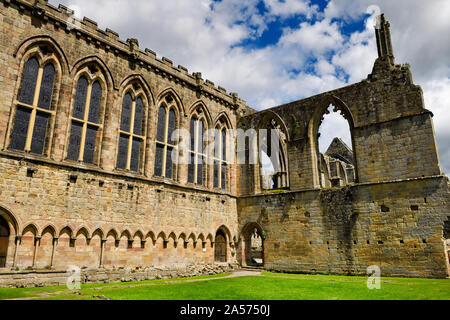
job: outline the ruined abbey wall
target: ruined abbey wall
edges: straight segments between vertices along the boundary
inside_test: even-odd
[[[266,269],[287,272],[366,275],[368,266],[377,265],[384,276],[432,277],[440,278],[448,276],[448,262],[442,240],[444,225],[448,218],[450,196],[448,179],[444,177],[414,179],[389,183],[371,183],[338,189],[311,190],[276,194],[243,197],[238,200],[239,214],[239,222],[242,227],[255,222],[265,231],[264,250],[264,265]]]
[[[287,151],[290,185],[288,189],[267,191],[261,189],[259,178],[259,164],[241,166],[243,174],[239,184],[244,195],[238,201],[240,230],[250,226],[265,235],[264,267],[272,270],[313,273],[366,274],[367,266],[378,265],[385,276],[446,277],[449,273],[449,263],[446,252],[444,226],[450,219],[449,215],[450,209],[448,180],[441,172],[432,121],[432,113],[425,108],[422,91],[419,86],[414,85],[408,65],[395,65],[392,52],[380,50],[371,75],[359,83],[240,118],[239,127],[247,128],[260,127],[266,117],[272,117],[287,137]],[[343,188],[321,188],[318,165],[319,158],[318,131],[323,115],[331,104],[348,121],[351,132],[356,178],[356,183]],[[389,24],[382,19],[383,34],[389,34]],[[380,35],[377,30],[378,39],[385,41]]]
[[[213,188],[212,165],[205,170],[203,185],[188,184],[187,165],[178,165],[172,179],[154,176],[156,131],[159,106],[169,97],[174,101],[177,113],[177,128],[189,130],[191,115],[201,109],[208,128],[213,128],[219,122],[223,122],[231,129],[236,127],[236,113],[246,108],[243,101],[207,80],[203,80],[199,73],[191,74],[182,66],[175,67],[168,58],[158,58],[150,49],[140,50],[136,40],[121,41],[115,31],[98,29],[96,23],[86,18],[71,25],[71,12],[63,6],[55,8],[41,1],[0,1],[0,50],[2,55],[0,71],[0,212],[10,225],[10,237],[5,266],[14,270],[49,269],[65,270],[68,265],[75,265],[81,268],[159,266],[210,264],[214,262],[214,240],[218,229],[222,227],[226,236],[228,262],[234,263],[234,242],[237,238],[237,217],[235,175],[234,165],[227,168],[227,184],[225,189]],[[43,155],[11,150],[10,146],[19,88],[25,64],[31,54],[52,58],[56,68],[56,76],[52,99],[53,114]],[[92,69],[104,79],[101,117],[102,131],[98,148],[98,161],[92,164],[67,160],[69,138],[78,71]],[[146,139],[139,172],[133,172],[116,169],[121,112],[125,89],[137,85],[145,95]]]
[[[41,0],[3,0],[0,4],[0,240],[7,239],[6,257],[0,249],[0,285],[11,285],[11,279],[20,279],[28,284],[61,283],[61,272],[72,265],[82,268],[92,281],[110,281],[137,269],[141,279],[153,278],[159,272],[167,276],[202,274],[226,270],[238,263],[245,266],[253,264],[251,249],[252,239],[258,235],[262,238],[264,268],[270,270],[311,273],[366,274],[367,266],[378,265],[384,276],[447,277],[450,271],[444,242],[445,226],[450,220],[449,181],[441,172],[433,128],[432,113],[425,108],[421,87],[414,85],[408,66],[394,64],[391,45],[379,46],[379,56],[370,75],[359,83],[259,112],[248,107],[237,96],[181,66],[175,67],[170,59],[157,57],[150,49],[141,50],[136,39],[120,40],[118,34],[110,30],[99,30],[96,23],[86,18],[82,21],[72,20],[70,10],[62,6],[56,8]],[[174,127],[190,131],[191,119],[204,119],[205,128],[256,129],[276,128],[281,135],[282,165],[276,190],[266,190],[261,183],[260,162],[235,164],[238,156],[258,158],[258,138],[238,147],[221,167],[220,180],[213,164],[205,164],[201,169],[202,184],[191,183],[188,164],[174,165],[171,178],[158,176],[154,165],[160,163],[157,152],[160,106],[174,109]],[[331,104],[348,120],[352,136],[355,176],[346,187],[323,188],[319,174],[318,130],[324,114]],[[84,119],[84,126],[98,128],[92,162],[68,160],[73,122],[78,89],[77,82],[82,75],[100,81],[103,92],[98,102],[99,124]],[[127,92],[139,92],[144,101],[142,148],[139,154],[137,171],[118,169],[123,103]],[[55,79],[49,109],[21,105],[19,95],[26,63],[30,57],[54,63]],[[11,148],[16,120],[20,107],[48,114],[48,124],[41,154]],[[26,146],[33,143],[35,132],[27,132]],[[382,18],[383,34],[389,34],[389,24]],[[379,33],[377,28],[377,41],[389,41]]]

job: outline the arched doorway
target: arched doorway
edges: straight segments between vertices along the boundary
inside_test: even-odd
[[[243,262],[248,266],[260,267],[264,266],[264,235],[263,231],[261,227],[258,223],[248,223],[244,228],[242,234],[243,238],[244,250],[244,257]]]
[[[10,231],[9,226],[7,222],[4,218],[0,216],[0,268],[2,268],[6,267],[6,262],[8,246],[9,241]]]
[[[219,229],[216,234],[214,246],[215,246],[215,262],[227,262],[227,249],[226,236],[223,231]]]

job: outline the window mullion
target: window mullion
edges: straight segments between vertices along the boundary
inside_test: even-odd
[[[43,73],[43,67],[41,66],[38,71],[38,73],[33,101],[33,109],[30,116],[30,120],[28,125],[27,136],[26,142],[24,150],[28,152],[29,151],[31,150],[32,137],[34,129],[35,122],[37,110],[36,110],[39,99],[40,89]]]
[[[218,158],[219,156],[218,163],[218,179],[219,183],[218,184],[218,188],[220,189],[222,185],[222,173],[221,175],[222,169],[222,138],[221,133],[222,135],[222,130],[218,130],[219,132],[218,136],[219,142],[219,149]]]
[[[170,108],[167,108],[166,111],[165,127],[164,128],[165,132],[164,136],[163,153],[162,173],[162,177],[165,177],[166,169],[167,150],[168,144],[168,122],[169,118]]]
[[[79,156],[79,161],[83,161],[84,157],[84,153],[86,136],[88,120],[89,112],[90,102],[92,87],[92,83],[90,83],[87,89],[86,99],[85,106],[85,111],[84,115],[82,132],[80,145]]]
[[[135,112],[136,100],[132,101],[131,115],[130,120],[130,133],[128,147],[127,159],[126,170],[130,170],[131,165],[132,145],[134,128],[134,124]]]
[[[199,126],[199,120],[197,119],[194,123],[194,148],[193,152],[194,156],[194,183],[197,184],[198,182],[197,176],[198,172],[198,154]]]

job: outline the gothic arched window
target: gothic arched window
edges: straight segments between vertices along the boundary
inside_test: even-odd
[[[132,92],[127,92],[124,97],[123,101],[120,131],[119,143],[116,168],[138,172],[141,164],[141,158],[143,158],[143,152],[145,148],[145,118],[144,101],[141,95],[137,95]]]
[[[52,99],[54,88],[56,74],[55,65],[51,62],[40,62],[37,57],[31,57],[25,64],[18,96],[15,102],[16,106],[14,121],[11,136],[9,148],[15,150],[30,152],[36,154],[43,154],[48,143],[48,131],[51,117],[54,113],[52,106]]]
[[[158,119],[156,141],[156,150],[154,174],[156,176],[175,179],[176,173],[176,167],[177,159],[173,159],[174,154],[176,158],[177,147],[174,143],[178,140],[173,135],[177,127],[177,120],[173,96],[168,96],[160,106],[158,115]]]
[[[67,159],[92,164],[96,163],[96,159],[99,152],[99,142],[101,134],[102,126],[100,122],[101,116],[101,106],[103,94],[103,89],[99,79],[96,78],[92,79],[84,74],[77,81],[75,97],[71,121],[71,128],[67,155]]]
[[[196,114],[192,116],[190,123],[190,141],[189,154],[188,177],[188,183],[194,183],[198,185],[204,185],[207,179],[203,176],[206,174],[206,156],[204,143],[205,123],[204,119],[200,118],[200,114]]]
[[[223,124],[218,124],[214,132],[214,170],[213,168],[214,183],[213,184],[214,188],[219,188],[225,190],[227,189],[228,179],[228,172],[227,149],[227,127]]]

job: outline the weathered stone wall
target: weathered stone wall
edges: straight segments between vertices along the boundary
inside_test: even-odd
[[[70,10],[63,6],[56,8],[43,1],[0,1],[0,214],[8,220],[11,233],[6,267],[20,270],[53,268],[60,270],[70,265],[92,268],[101,266],[130,267],[147,266],[165,266],[175,263],[214,263],[214,237],[220,226],[227,236],[227,249],[228,261],[235,261],[233,248],[237,233],[237,223],[235,166],[228,166],[228,182],[226,190],[213,189],[213,166],[208,166],[204,175],[206,183],[202,186],[187,183],[187,165],[179,165],[174,179],[154,177],[157,116],[160,104],[168,94],[176,100],[178,128],[189,130],[189,122],[194,111],[201,107],[208,128],[214,128],[219,121],[224,121],[229,129],[236,128],[236,115],[246,109],[245,102],[209,81],[202,79],[199,73],[191,74],[182,66],[175,67],[168,58],[159,58],[149,49],[141,50],[134,38],[123,42],[113,30],[99,30],[96,23],[86,18],[81,21],[73,21]],[[55,57],[56,77],[51,109],[56,112],[51,116],[46,150],[42,156],[8,149],[14,119],[15,107],[24,65],[30,52]],[[66,161],[72,112],[78,72],[87,66],[99,69],[104,80],[104,109],[100,114],[103,127],[99,144],[99,160],[95,165]],[[146,107],[146,139],[141,168],[137,173],[115,169],[123,98],[126,88],[137,83],[145,93]]]
[[[214,250],[213,245],[215,234],[219,227],[224,226],[227,231],[228,243],[237,235],[237,216],[236,199],[229,196],[156,183],[145,179],[139,180],[116,176],[102,172],[85,171],[60,165],[19,160],[9,157],[2,157],[0,161],[0,196],[2,200],[2,207],[13,213],[17,221],[17,228],[22,237],[18,244],[15,268],[25,269],[32,267],[36,244],[36,268],[51,267],[53,244],[53,238],[57,238],[54,244],[55,250],[53,259],[55,268],[63,269],[70,265],[82,267],[98,267],[102,253],[104,266],[129,266],[162,265],[176,263],[214,263]],[[10,245],[9,252],[8,266],[13,267],[15,245]],[[27,170],[31,166],[35,172],[32,178],[27,176]],[[229,261],[234,261],[233,250],[228,249]],[[76,182],[70,180],[75,174],[77,177]],[[105,249],[101,252],[101,240]]]
[[[448,262],[445,253],[443,237],[444,223],[449,219],[450,201],[448,178],[441,177],[407,180],[388,183],[375,183],[337,189],[327,189],[244,197],[238,199],[239,217],[239,225],[242,230],[248,223],[257,222],[267,234],[264,243],[265,269],[294,272],[364,275],[368,266],[379,265],[383,276],[431,277],[442,278],[448,276]]]
[[[164,279],[179,278],[196,276],[211,275],[230,272],[237,269],[238,265],[228,264],[193,264],[181,266],[169,266],[160,268],[152,267],[147,267],[138,269],[126,268],[104,269],[82,269],[80,275],[80,280],[81,284],[94,283],[122,282],[140,281],[159,279]],[[66,271],[59,271],[41,270],[39,271],[0,272],[0,287],[7,287],[20,288],[50,286],[66,286],[69,275]]]

